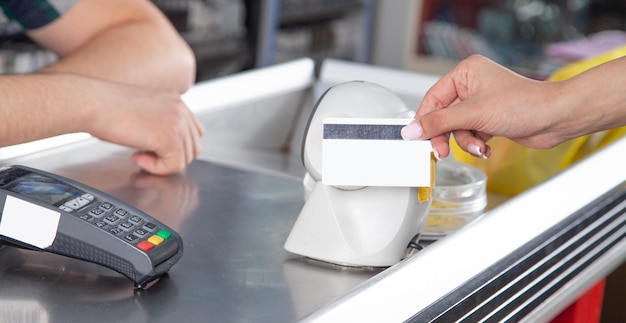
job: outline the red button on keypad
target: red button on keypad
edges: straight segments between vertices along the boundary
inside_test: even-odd
[[[148,251],[154,248],[154,244],[151,243],[147,241],[143,241],[137,244],[137,248],[144,251]]]

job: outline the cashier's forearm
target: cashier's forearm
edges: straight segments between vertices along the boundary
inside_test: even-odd
[[[159,10],[148,2],[100,0],[83,1],[82,1],[57,23],[43,29],[31,33],[36,39],[59,54],[61,58],[59,62],[46,68],[45,72],[55,72],[72,73],[130,84],[158,88],[175,89],[182,93],[195,82],[195,59],[192,51]],[[68,28],[80,28],[86,23],[83,17],[99,10],[101,14],[94,17],[90,32],[72,39],[65,40],[55,38],[68,33],[63,31]]]
[[[173,90],[153,89],[100,80],[69,73],[34,73],[25,75],[10,75],[0,76],[0,141],[0,147],[67,133],[86,132],[98,138],[115,143],[148,151],[157,151],[171,149],[167,144],[175,145],[181,142],[180,138],[189,133],[196,134],[198,128],[193,128],[194,120],[182,101],[178,92]]]
[[[80,131],[89,110],[80,108],[80,99],[76,95],[78,91],[84,91],[85,89],[74,86],[69,82],[73,77],[68,78],[51,75],[29,74],[30,75],[0,76],[0,129],[0,147],[8,145],[16,144],[60,134]],[[67,98],[72,98],[71,102]]]

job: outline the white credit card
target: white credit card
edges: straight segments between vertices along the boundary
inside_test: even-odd
[[[375,186],[398,187],[430,187],[430,173],[431,153],[433,149],[429,140],[417,140],[407,141],[402,139],[400,132],[402,128],[414,119],[382,118],[325,118],[324,123],[322,154],[322,181],[324,185],[341,186]]]
[[[44,249],[51,246],[55,240],[61,215],[60,212],[43,207],[9,195],[7,195],[2,210],[0,220],[0,235],[20,241],[42,249]]]

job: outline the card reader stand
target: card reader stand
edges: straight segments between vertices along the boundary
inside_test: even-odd
[[[328,117],[391,118],[411,118],[413,114],[399,97],[381,86],[366,82],[355,81],[332,86],[317,102],[306,129],[302,147],[302,158],[307,172],[304,183],[307,196],[305,204],[300,213],[285,244],[285,249],[290,252],[322,261],[348,266],[361,266],[382,267],[391,266],[402,259],[410,242],[422,230],[431,201],[418,203],[416,187],[342,187],[330,186],[322,184],[322,154],[323,120]]]

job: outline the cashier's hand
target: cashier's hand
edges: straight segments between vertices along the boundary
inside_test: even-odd
[[[98,85],[97,96],[90,99],[91,107],[95,109],[87,130],[91,134],[103,140],[139,149],[132,157],[133,161],[144,170],[156,175],[164,175],[179,172],[185,168],[201,152],[201,137],[204,131],[203,126],[181,99],[180,94],[175,91],[146,88],[126,85],[110,82],[102,82]]]
[[[441,159],[449,155],[449,140],[452,134],[461,148],[478,157],[486,158],[491,155],[491,148],[485,143],[494,136],[507,137],[523,145],[534,148],[551,148],[577,134],[561,134],[557,128],[563,112],[558,110],[555,105],[550,105],[550,88],[553,83],[535,81],[519,75],[479,55],[474,55],[466,59],[437,82],[426,94],[418,110],[414,121],[402,130],[403,139],[430,139]]]

